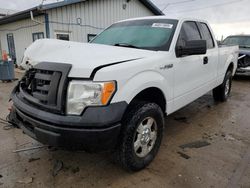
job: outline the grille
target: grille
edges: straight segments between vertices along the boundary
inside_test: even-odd
[[[20,82],[19,87],[19,94],[21,98],[33,105],[38,106],[46,110],[52,111],[56,113],[63,113],[63,111],[65,100],[67,85],[67,76],[72,66],[68,64],[50,63],[41,63],[33,67],[33,69],[28,70],[25,75]]]
[[[238,62],[238,66],[244,68],[250,66],[250,56],[246,55],[245,57],[240,59]],[[243,55],[244,54],[240,54],[239,57]]]
[[[61,73],[60,72],[56,72],[43,70],[36,70],[36,71],[33,82],[31,82],[31,89],[32,87],[31,94],[32,96],[37,99],[42,103],[48,105],[55,105],[57,104],[56,99],[57,101],[57,89],[60,81],[61,75]]]
[[[40,103],[45,104],[43,105],[56,106],[57,104],[57,92],[60,81],[61,75],[63,73],[56,71],[51,71],[35,69],[31,69],[33,70],[28,71],[22,81],[22,90],[31,96],[35,99]]]

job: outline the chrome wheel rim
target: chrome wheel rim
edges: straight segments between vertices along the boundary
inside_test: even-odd
[[[141,158],[147,156],[154,147],[157,137],[157,124],[155,120],[151,117],[147,117],[140,123],[136,131],[136,133],[134,137],[134,150],[136,155]]]
[[[227,79],[225,86],[225,96],[228,96],[230,91],[230,79]]]

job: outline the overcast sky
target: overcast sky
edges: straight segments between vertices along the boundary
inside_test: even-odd
[[[230,34],[250,33],[250,17],[249,19],[250,0],[209,0],[211,1],[203,0],[151,0],[161,9],[165,8],[164,13],[167,15],[181,15],[187,17],[193,17],[200,18],[210,21],[218,39],[222,35],[226,36]],[[0,0],[0,8],[14,9],[19,10],[23,10],[40,4],[43,0]],[[57,0],[46,0],[47,3],[51,2],[55,2]]]
[[[223,36],[225,37],[231,34],[250,34],[250,18],[249,14],[250,4],[250,0],[209,0],[211,1],[203,0],[152,0],[156,4],[162,9],[168,5],[164,12],[167,15],[179,15],[187,17],[193,17],[208,20],[212,27],[216,35],[217,39],[219,39]]]

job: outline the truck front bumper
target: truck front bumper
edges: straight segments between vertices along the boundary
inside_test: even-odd
[[[117,142],[120,134],[122,116],[125,111],[127,106],[126,102],[115,103],[105,107],[90,107],[85,110],[82,116],[69,116],[54,114],[40,110],[36,107],[31,106],[18,98],[17,96],[13,96],[12,99],[14,103],[13,109],[11,113],[11,118],[23,132],[38,141],[46,145],[62,148],[73,150],[85,150],[90,152],[111,150],[115,148]]]

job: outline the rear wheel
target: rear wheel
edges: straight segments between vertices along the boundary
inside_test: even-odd
[[[220,86],[216,87],[213,91],[213,96],[215,101],[220,101],[222,102],[227,101],[228,97],[230,96],[232,83],[232,73],[229,69],[226,74],[223,82]]]
[[[125,169],[133,171],[137,171],[142,169],[149,165],[156,155],[159,149],[161,143],[163,131],[164,120],[163,113],[161,109],[157,104],[153,103],[138,102],[131,106],[129,112],[125,116],[123,123],[122,136],[119,145],[118,145],[116,154],[119,162]]]

